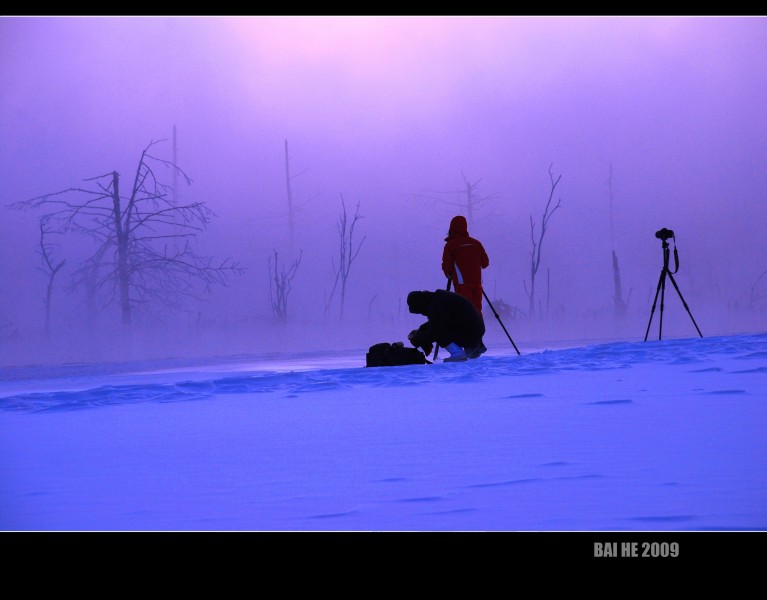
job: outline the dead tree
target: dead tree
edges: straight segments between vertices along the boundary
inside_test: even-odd
[[[293,248],[294,240],[294,216],[293,201],[291,185],[291,180],[289,164],[288,143],[287,138],[284,143],[285,155],[286,192],[287,192],[289,239],[291,249]]]
[[[466,203],[467,223],[468,221],[469,231],[473,225],[474,213],[489,197],[481,196],[476,193],[476,189],[481,180],[480,178],[473,183],[471,183],[466,177],[462,170],[461,174],[464,181]]]
[[[484,205],[488,201],[497,197],[497,194],[483,195],[478,194],[478,187],[481,179],[471,182],[461,170],[461,176],[463,180],[463,186],[460,190],[443,192],[437,191],[427,191],[417,195],[420,197],[424,197],[457,207],[462,212],[466,212],[467,222],[470,232],[473,225],[473,221],[477,213]],[[450,201],[443,199],[445,195],[458,196],[458,201]]]
[[[302,252],[299,253],[299,257],[292,263],[288,266],[283,265],[281,268],[278,264],[278,254],[277,250],[273,250],[273,255],[269,259],[270,287],[270,300],[273,313],[279,322],[283,323],[287,322],[287,309],[288,299],[292,286],[292,281],[295,276],[301,261],[302,256]]]
[[[39,221],[40,237],[39,245],[40,247],[40,253],[43,259],[43,267],[39,269],[46,274],[48,278],[46,293],[44,300],[45,314],[45,334],[47,338],[50,333],[50,318],[52,298],[55,277],[66,261],[64,260],[54,264],[52,257],[53,246],[50,242],[46,242],[46,235],[49,231],[46,217],[42,217]]]
[[[552,173],[550,164],[549,170],[550,184],[551,185],[548,199],[545,205],[540,228],[536,237],[535,225],[532,215],[530,217],[531,239],[532,243],[530,276],[531,280],[530,291],[525,287],[529,300],[529,316],[533,317],[535,309],[535,280],[541,261],[541,255],[542,243],[551,218],[553,214],[561,205],[561,199],[557,200],[556,204],[552,207],[552,203],[555,190],[561,178],[561,174],[555,178]]]
[[[357,246],[354,245],[354,230],[357,223],[362,217],[359,213],[360,205],[358,201],[354,217],[349,221],[343,195],[341,195],[342,211],[337,226],[340,239],[339,248],[339,262],[337,266],[333,260],[333,268],[335,276],[334,284],[325,308],[325,314],[327,314],[340,281],[340,317],[343,318],[346,289],[352,265],[358,255],[366,236],[362,238]]]
[[[613,297],[614,301],[614,314],[621,317],[626,315],[627,308],[627,304],[622,295],[622,289],[619,265],[618,264],[618,257],[614,249],[612,252],[613,280],[614,280],[614,293]]]
[[[316,195],[301,203],[296,202],[293,192],[292,181],[308,171],[308,169],[305,169],[295,175],[291,174],[288,147],[288,140],[284,140],[285,166],[286,191],[288,215],[289,245],[292,253],[295,245],[295,228],[296,214],[299,213],[301,208],[316,198]]]
[[[620,272],[617,255],[615,249],[613,214],[612,166],[610,162],[609,169],[609,177],[608,181],[609,191],[610,234],[612,249],[612,262],[614,289],[613,299],[614,305],[614,314],[617,316],[626,316],[627,305],[623,298]]]
[[[96,248],[74,273],[73,282],[75,288],[84,285],[95,272],[99,276],[92,289],[105,299],[104,304],[115,303],[120,307],[122,325],[129,326],[138,307],[149,311],[157,303],[177,308],[188,298],[197,299],[214,284],[227,285],[229,275],[242,273],[243,269],[229,258],[220,261],[196,254],[193,244],[198,233],[204,230],[216,215],[202,202],[179,203],[173,200],[172,187],[159,181],[155,167],[165,167],[183,178],[190,185],[192,180],[174,163],[149,154],[150,150],[157,142],[152,141],[142,152],[127,194],[121,194],[121,180],[118,171],[87,179],[90,187],[74,187],[12,204],[11,209],[49,209],[45,216],[57,231],[84,234],[95,241]]]

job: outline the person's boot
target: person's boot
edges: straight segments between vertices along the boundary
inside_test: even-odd
[[[450,354],[449,357],[444,359],[444,362],[453,362],[464,361],[468,360],[467,355],[461,347],[454,343],[450,343],[446,348]]]
[[[478,345],[470,348],[468,346],[465,350],[466,355],[469,359],[473,359],[477,358],[482,354],[488,350],[482,341]]]

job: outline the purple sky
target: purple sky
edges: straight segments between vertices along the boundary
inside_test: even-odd
[[[178,163],[194,180],[183,196],[206,202],[220,217],[198,242],[205,253],[236,258],[249,270],[227,289],[217,291],[202,312],[212,320],[269,317],[267,259],[274,248],[289,257],[283,144],[288,139],[297,212],[295,246],[305,251],[291,300],[294,312],[314,320],[332,286],[341,194],[350,210],[360,203],[359,235],[368,236],[350,277],[348,316],[394,315],[409,290],[444,287],[439,261],[448,222],[457,213],[464,174],[488,200],[476,212],[469,231],[484,242],[492,261],[484,280],[490,296],[526,309],[525,279],[529,282],[530,216],[538,223],[549,189],[549,167],[562,178],[555,195],[563,201],[546,234],[539,287],[550,269],[551,303],[573,321],[611,313],[612,275],[609,252],[615,247],[640,338],[661,268],[661,247],[653,232],[665,226],[676,231],[682,265],[677,280],[704,330],[764,328],[765,301],[747,311],[752,284],[767,270],[767,145],[767,22],[764,18],[576,17],[208,17],[80,18],[0,17],[0,197],[2,205],[79,184],[83,179],[115,170],[131,174],[142,149],[152,140],[178,138]],[[38,270],[36,215],[6,211],[0,223],[0,320],[32,337],[41,326],[45,277]],[[57,318],[74,324],[79,316],[75,298],[64,293],[65,274],[57,291]],[[81,240],[59,247],[61,259]],[[612,229],[608,178],[612,164]],[[171,158],[170,140],[161,150]]]

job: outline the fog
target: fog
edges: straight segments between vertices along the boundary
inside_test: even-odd
[[[483,281],[492,305],[512,307],[500,317],[522,352],[541,343],[594,339],[642,340],[663,264],[659,228],[673,229],[681,265],[675,279],[704,336],[765,330],[767,326],[767,169],[767,19],[756,17],[433,17],[0,17],[0,350],[3,364],[239,353],[287,352],[310,348],[364,348],[377,342],[402,340],[421,320],[407,313],[405,298],[410,290],[445,288],[439,261],[450,218],[460,213],[470,217],[469,233],[483,242],[491,259]],[[94,247],[91,239],[74,233],[51,238],[54,258],[67,261],[55,280],[48,336],[43,329],[48,274],[41,270],[38,219],[46,210],[10,211],[11,204],[88,183],[83,180],[118,170],[127,188],[144,147],[159,140],[152,153],[177,163],[193,182],[176,188],[179,200],[203,202],[218,215],[193,243],[200,254],[236,260],[245,271],[179,309],[136,310],[130,331],[123,331],[118,304],[105,305],[96,319],[87,313],[82,290],[71,290],[71,274]],[[339,256],[342,199],[350,221],[360,207],[352,244],[360,250],[350,267],[342,316],[338,289],[330,302]],[[301,258],[288,298],[286,323],[279,323],[271,308],[269,259],[276,250],[283,265]],[[552,177],[559,178],[537,275],[535,315],[529,315],[531,218],[538,233]],[[698,335],[673,286],[666,286],[663,337],[694,337]],[[626,314],[614,312],[613,249],[618,257]],[[488,348],[509,345],[487,308]],[[286,176],[286,141],[291,175],[293,237],[290,233]],[[466,182],[472,183],[473,210],[468,214]],[[157,175],[170,185],[171,170],[158,168]],[[657,310],[649,334],[659,336]]]

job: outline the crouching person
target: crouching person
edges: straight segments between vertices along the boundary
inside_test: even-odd
[[[439,289],[433,292],[427,291],[412,291],[407,298],[409,312],[426,316],[428,321],[409,334],[408,338],[414,347],[423,349],[426,355],[430,354],[434,343],[446,349],[451,354],[445,361],[464,361],[470,358],[476,358],[487,350],[482,341],[485,330],[484,320],[471,301],[455,293]]]

